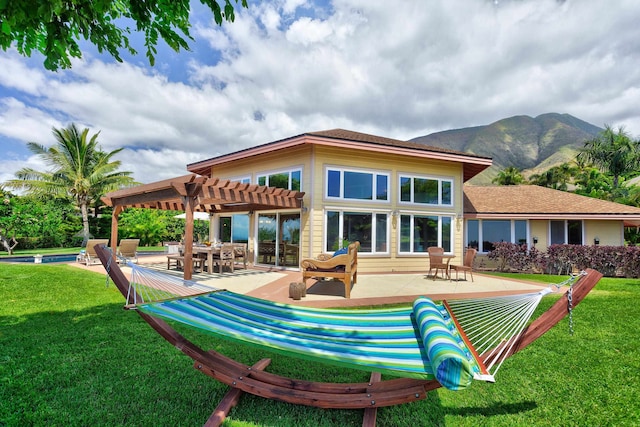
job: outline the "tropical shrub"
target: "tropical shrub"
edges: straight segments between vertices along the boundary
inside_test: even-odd
[[[497,271],[543,272],[549,274],[568,274],[575,270],[582,270],[588,268],[592,268],[609,277],[622,276],[630,278],[640,278],[640,247],[632,246],[567,245],[563,244],[555,244],[548,247],[546,252],[540,252],[535,247],[530,248],[525,244],[517,244],[497,241],[494,245],[494,250],[488,253],[488,258],[498,262]]]
[[[512,270],[524,272],[535,272],[539,270],[542,264],[542,253],[534,247],[529,248],[527,244],[518,244],[506,242],[493,242],[494,249],[488,253],[488,258],[498,262],[497,271],[503,271]]]

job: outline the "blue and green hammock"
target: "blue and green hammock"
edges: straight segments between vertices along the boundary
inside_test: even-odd
[[[434,304],[429,298],[419,298],[412,309],[358,310],[316,309],[280,304],[225,291],[216,291],[208,294],[168,301],[139,304],[136,308],[147,314],[175,321],[239,342],[266,347],[279,352],[307,359],[417,379],[437,379],[445,388],[458,389],[469,386],[474,376],[482,374],[481,364],[459,334],[451,317],[442,304]]]
[[[457,390],[468,387],[474,379],[493,381],[493,376],[516,340],[519,333],[523,330],[542,296],[552,291],[550,287],[534,294],[435,303],[427,297],[418,298],[410,308],[345,309],[320,309],[283,304],[217,289],[145,268],[129,263],[132,270],[128,300],[135,308],[148,315],[182,323],[205,332],[246,344],[264,347],[291,356],[402,377],[428,380],[435,379],[448,389]],[[486,367],[479,354],[491,349],[499,354],[484,356],[493,361]],[[183,296],[187,293],[201,292],[193,296]]]

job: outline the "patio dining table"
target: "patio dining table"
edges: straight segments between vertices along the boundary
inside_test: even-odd
[[[207,258],[207,269],[208,273],[214,273],[214,268],[213,263],[214,255],[220,255],[221,245],[213,245],[209,246],[203,245],[193,245],[193,254],[206,254]],[[243,258],[245,269],[246,267],[247,245],[243,243],[242,244],[234,244],[234,252],[239,255]]]

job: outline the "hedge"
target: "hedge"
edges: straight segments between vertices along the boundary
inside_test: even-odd
[[[597,270],[607,277],[623,276],[629,278],[640,278],[640,247],[634,246],[612,246],[555,244],[548,247],[546,252],[541,252],[534,247],[529,248],[527,244],[518,244],[503,242],[496,242],[492,251],[487,254],[490,259],[498,261],[498,271],[504,271],[509,270],[527,272],[543,272],[549,274],[566,274],[572,271],[590,268]]]

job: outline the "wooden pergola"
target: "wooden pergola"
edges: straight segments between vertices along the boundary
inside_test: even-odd
[[[101,199],[105,204],[113,208],[111,234],[111,246],[115,257],[118,238],[118,225],[119,215],[127,208],[139,208],[184,211],[186,215],[185,231],[184,278],[188,281],[192,276],[192,257],[194,212],[222,213],[274,209],[301,209],[304,192],[283,189],[214,178],[210,178],[194,174],[190,174],[178,177],[108,193]]]

